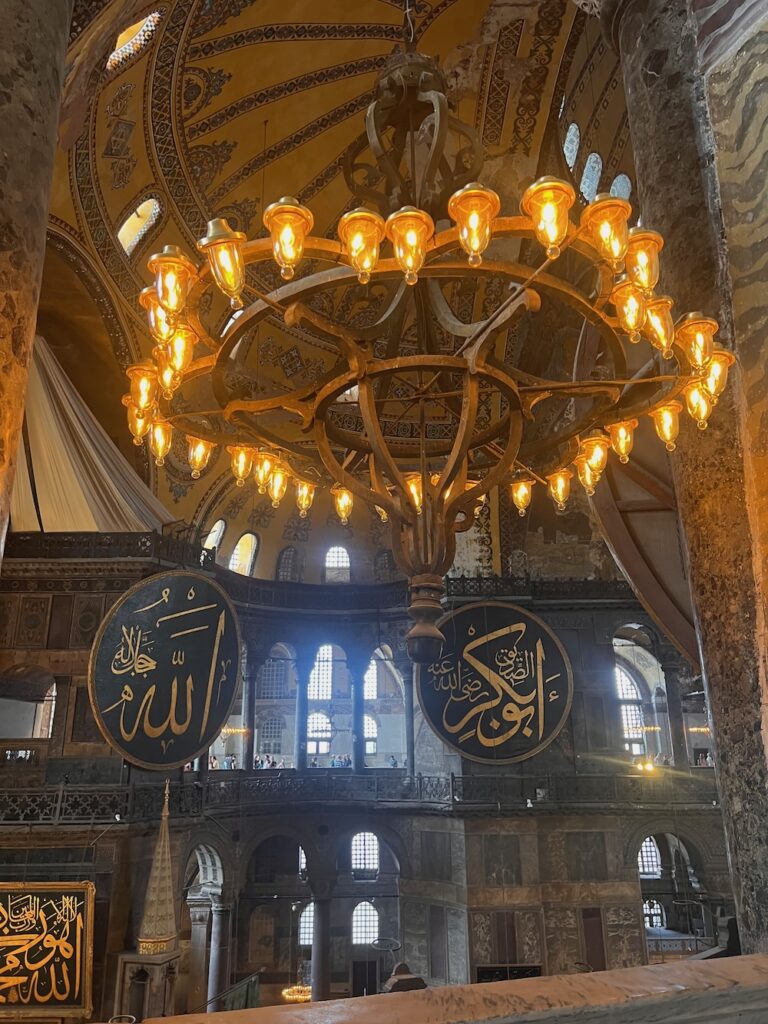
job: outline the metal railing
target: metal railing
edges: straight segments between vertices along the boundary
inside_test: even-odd
[[[7,539],[3,558],[12,559],[47,560],[51,561],[70,560],[136,559],[149,560],[194,568],[212,570],[215,564],[215,551],[203,549],[201,545],[190,541],[186,538],[152,532],[118,533],[84,532],[39,532],[35,533],[10,533]]]
[[[676,774],[654,778],[624,775],[424,776],[411,777],[399,769],[370,770],[363,773],[315,769],[305,772],[287,771],[232,772],[224,779],[176,783],[170,789],[170,812],[173,817],[248,812],[254,813],[266,807],[329,804],[418,805],[426,810],[461,813],[492,807],[512,812],[590,809],[597,812],[646,807],[711,806],[717,794],[713,779]],[[74,786],[64,784],[54,787],[0,790],[0,824],[40,823],[77,824],[154,820],[160,816],[163,799],[163,784],[134,784],[122,786]]]

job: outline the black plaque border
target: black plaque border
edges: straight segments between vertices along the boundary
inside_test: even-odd
[[[138,767],[153,771],[164,772],[182,767],[208,749],[210,744],[201,748],[194,754],[172,763],[160,765],[142,761],[131,755],[118,745],[114,737],[108,732],[96,703],[94,681],[96,656],[104,633],[113,617],[124,603],[135,593],[141,590],[148,582],[162,578],[185,576],[202,581],[217,591],[227,606],[233,620],[238,647],[237,674],[232,698],[226,714],[227,719],[231,714],[242,685],[242,637],[238,616],[233,602],[218,582],[202,574],[189,570],[172,570],[146,577],[125,591],[104,617],[94,638],[89,656],[87,686],[89,702],[98,728],[108,745],[125,760]]]
[[[530,759],[545,750],[557,737],[566,725],[572,709],[573,695],[573,673],[570,660],[559,638],[549,625],[538,616],[526,608],[505,601],[484,601],[470,604],[466,604],[452,610],[438,620],[436,624],[440,628],[460,614],[487,607],[499,607],[511,610],[526,616],[532,620],[551,637],[562,656],[567,673],[568,689],[566,705],[559,722],[551,735],[529,752],[509,758],[482,758],[468,754],[447,740],[443,734],[434,726],[430,717],[426,712],[421,692],[422,670],[426,671],[425,667],[417,664],[416,679],[416,689],[420,709],[424,720],[443,745],[463,759],[486,765],[503,765],[522,762]]]

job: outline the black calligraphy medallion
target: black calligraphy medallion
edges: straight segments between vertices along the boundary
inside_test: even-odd
[[[90,656],[88,685],[91,704],[99,728],[111,746],[132,763],[150,769],[164,770],[182,765],[206,751],[227,721],[239,687],[240,635],[235,610],[225,592],[215,582],[197,573],[176,571],[150,577],[128,591],[112,608],[97,633]]]
[[[570,712],[573,690],[572,670],[565,651],[554,633],[538,617],[511,604],[492,602],[465,606],[444,617],[438,624],[446,639],[441,660],[418,670],[418,698],[426,720],[441,740],[465,758],[486,763],[512,763],[533,757],[551,743],[564,726]]]

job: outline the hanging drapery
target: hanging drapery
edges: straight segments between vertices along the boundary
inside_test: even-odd
[[[17,532],[35,531],[54,532],[130,532],[159,531],[174,519],[136,473],[95,418],[61,367],[44,339],[38,336],[35,342],[26,400],[25,423],[18,454],[16,475],[11,505],[11,529]]]

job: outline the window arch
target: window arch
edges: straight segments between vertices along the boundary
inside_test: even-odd
[[[124,63],[144,48],[149,42],[155,33],[162,17],[161,12],[155,11],[148,16],[134,23],[122,31],[117,38],[114,49],[108,58],[106,67],[109,72],[115,71]]]
[[[291,545],[283,549],[278,556],[276,572],[276,580],[284,582],[299,582],[298,559],[298,552],[295,546]]]
[[[616,665],[615,672],[617,694],[619,701],[623,737],[625,750],[629,751],[633,756],[643,756],[646,750],[645,741],[643,707],[640,691],[637,685],[623,667]]]
[[[202,546],[205,550],[211,550],[219,547],[224,535],[226,524],[224,519],[219,519],[213,525],[203,541]]]
[[[569,169],[573,170],[577,158],[580,145],[580,131],[578,125],[574,122],[569,125],[563,143],[563,151],[565,159]]]
[[[259,546],[259,540],[255,533],[245,533],[239,539],[232,553],[229,563],[229,570],[248,576],[253,574]]]
[[[354,908],[352,919],[352,944],[357,945],[367,945],[377,940],[379,936],[379,916],[376,908],[370,901],[363,901]]]
[[[345,547],[336,545],[328,549],[325,559],[325,582],[330,583],[346,583],[350,582],[351,575],[350,568],[350,560],[348,552]]]
[[[262,720],[258,727],[258,753],[275,755],[274,754],[282,754],[282,735],[284,727],[284,723],[281,718],[273,717]]]
[[[369,715],[364,715],[364,722],[365,753],[373,755],[377,753],[377,745],[378,727],[374,718]]]
[[[665,925],[665,915],[662,905],[656,900],[650,899],[643,902],[643,915],[645,922],[646,928],[663,928]]]
[[[582,195],[588,202],[592,202],[596,197],[598,190],[602,173],[602,159],[598,153],[592,151],[587,158],[584,167],[580,184],[580,190]]]
[[[117,233],[118,240],[126,255],[130,256],[138,245],[160,218],[162,211],[162,206],[156,198],[148,198],[141,202],[129,215],[118,228]]]
[[[613,180],[610,187],[610,195],[621,198],[628,200],[632,191],[632,182],[628,175],[619,172]]]
[[[261,700],[277,700],[284,699],[288,696],[287,683],[287,659],[283,657],[269,657],[261,668],[258,677],[258,695]]]
[[[657,878],[661,876],[661,860],[660,851],[657,842],[653,836],[647,836],[642,843],[638,855],[638,871],[641,876]]]
[[[309,903],[302,912],[299,921],[299,945],[304,946],[311,946],[313,941],[314,923],[314,903]]]
[[[364,676],[364,700],[376,700],[378,697],[378,662],[374,656],[371,660]]]
[[[330,750],[330,743],[332,736],[332,726],[329,716],[322,712],[313,712],[308,716],[307,725],[307,752],[312,755],[323,754],[328,754]]]
[[[353,874],[358,876],[369,877],[378,873],[380,861],[379,841],[376,835],[370,832],[361,832],[354,835],[351,842],[351,865]]]
[[[327,701],[332,699],[334,658],[332,645],[324,644],[319,648],[313,668],[310,674],[308,688],[308,700]]]

